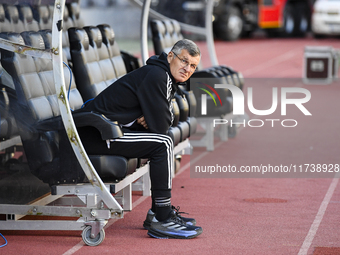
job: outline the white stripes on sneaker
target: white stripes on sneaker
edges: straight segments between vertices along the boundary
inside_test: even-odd
[[[177,230],[181,230],[186,228],[186,226],[172,222],[168,222],[170,223],[166,223],[162,224],[162,226],[168,228],[168,229]]]
[[[167,222],[169,223],[160,224],[164,227],[172,230],[182,230],[186,228],[186,226],[184,226],[184,225],[173,222]],[[152,222],[160,222],[155,218],[157,217],[153,217]]]

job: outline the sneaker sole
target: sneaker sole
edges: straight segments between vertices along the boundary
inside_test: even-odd
[[[159,237],[154,235],[149,232],[147,234],[152,237],[158,239],[170,239],[167,237]]]
[[[156,231],[152,229],[149,229],[147,234],[152,237],[159,239],[191,239],[196,237],[202,233],[204,231],[202,230],[194,235],[190,236],[183,236],[173,235],[169,235],[162,233]]]
[[[144,229],[149,230],[149,229],[151,225],[152,224],[146,221],[144,221],[143,225]]]

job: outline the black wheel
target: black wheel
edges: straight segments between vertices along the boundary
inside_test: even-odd
[[[296,25],[296,20],[295,16],[294,9],[291,5],[287,5],[284,11],[284,20],[283,31],[282,31],[284,36],[292,36],[294,33],[296,29],[297,23]]]
[[[297,26],[296,28],[295,35],[299,37],[302,37],[306,35],[310,27],[310,18],[309,20],[310,14],[308,10],[308,6],[306,4],[302,3],[297,3],[294,9],[295,13],[295,18],[297,22]]]
[[[216,28],[216,32],[217,36],[223,40],[229,41],[233,41],[238,40],[241,36],[243,28],[243,22],[240,11],[237,7],[232,6],[228,6],[225,13],[220,16],[218,22],[217,20]]]
[[[90,226],[86,226],[82,232],[82,238],[85,244],[89,245],[90,246],[95,246],[99,245],[103,241],[105,237],[105,232],[102,228],[95,238],[92,238],[91,235],[91,231],[92,227]]]

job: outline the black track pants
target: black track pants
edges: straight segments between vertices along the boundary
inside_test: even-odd
[[[150,160],[150,173],[152,196],[155,197],[171,197],[171,190],[172,182],[171,178],[173,167],[173,141],[169,136],[160,134],[141,132],[136,132],[124,130],[124,136],[114,140],[110,145],[110,152],[115,155],[123,156],[129,158],[142,158]]]

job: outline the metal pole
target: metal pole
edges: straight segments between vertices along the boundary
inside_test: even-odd
[[[217,66],[218,64],[218,60],[216,54],[214,43],[213,30],[212,24],[213,10],[214,0],[208,0],[207,3],[206,14],[205,18],[206,36],[208,50],[212,66]]]
[[[58,103],[63,123],[73,150],[84,172],[99,196],[103,199],[104,203],[111,209],[116,209],[121,212],[123,211],[122,207],[119,204],[113,197],[107,189],[94,168],[82,144],[74,123],[67,96],[67,92],[64,81],[64,77],[62,55],[62,30],[63,14],[65,6],[65,0],[56,0],[54,7],[52,34],[52,48],[56,49],[52,57],[53,63],[53,71],[56,93],[58,96]]]
[[[141,24],[140,29],[141,47],[141,51],[142,61],[144,65],[145,65],[148,58],[149,58],[148,47],[148,20],[150,8],[151,0],[145,0],[143,6],[142,5]]]

